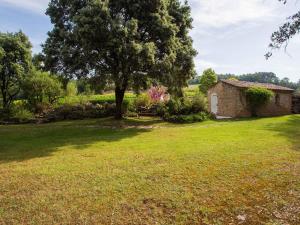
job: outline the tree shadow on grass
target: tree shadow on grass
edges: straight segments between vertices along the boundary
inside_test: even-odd
[[[67,146],[72,146],[73,149],[79,150],[83,150],[95,143],[100,143],[117,142],[125,139],[134,137],[143,133],[150,132],[154,126],[158,126],[163,121],[156,119],[147,119],[145,120],[129,119],[121,121],[116,121],[112,119],[102,119],[98,120],[70,121],[40,125],[1,126],[0,127],[0,164],[15,161],[23,161],[35,158],[47,157],[57,151],[62,147]]]
[[[247,117],[243,118],[236,118],[220,119],[214,119],[215,122],[220,122],[218,123],[225,122],[232,122],[230,123],[239,122],[246,122],[257,121],[262,120],[268,118],[266,117]]]
[[[300,115],[291,115],[285,117],[281,116],[275,117],[263,117],[241,118],[233,119],[213,120],[217,123],[227,123],[247,122],[251,123],[252,122],[260,122],[257,124],[255,125],[263,126],[262,129],[265,130],[275,132],[281,136],[282,136],[288,139],[291,144],[293,145],[293,149],[299,151],[300,153]],[[261,125],[259,125],[261,120],[262,121]],[[268,139],[267,135],[265,138]]]
[[[292,115],[294,116],[289,116],[281,122],[273,123],[271,123],[266,126],[265,127],[266,130],[274,131],[280,135],[288,139],[291,144],[293,145],[293,149],[300,152],[300,115]]]

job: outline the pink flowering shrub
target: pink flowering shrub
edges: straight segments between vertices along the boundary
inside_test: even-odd
[[[170,100],[170,97],[168,93],[167,92],[167,88],[162,86],[154,86],[150,88],[148,92],[148,95],[153,103],[166,102]]]

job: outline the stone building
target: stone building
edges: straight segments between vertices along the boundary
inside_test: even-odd
[[[247,103],[245,92],[246,88],[255,87],[261,87],[266,88],[274,92],[274,98],[266,105],[260,108],[257,112],[257,116],[277,116],[291,114],[292,112],[292,98],[294,90],[284,87],[272,84],[257,83],[241,81],[233,80],[222,80],[208,90],[208,98],[209,108],[210,112],[220,117],[230,117],[234,118],[241,117],[251,117],[251,112]]]
[[[296,94],[298,95],[294,95],[293,98],[293,110],[292,108],[293,113],[298,114],[300,114],[300,94]]]

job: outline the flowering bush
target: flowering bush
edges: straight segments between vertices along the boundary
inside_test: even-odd
[[[167,94],[167,88],[166,88],[162,86],[154,86],[156,87],[151,87],[148,92],[148,96],[149,96],[152,103],[156,103],[165,102],[169,101],[170,97],[169,98],[169,94]]]

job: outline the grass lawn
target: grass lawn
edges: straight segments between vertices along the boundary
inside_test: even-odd
[[[119,122],[108,120],[95,120],[77,121],[40,125],[0,126],[0,224],[115,224],[119,225],[136,224],[144,225],[165,224],[196,224],[265,224],[272,225],[287,224],[300,225],[300,115],[284,117],[215,122],[211,121],[202,123],[185,125],[172,125],[151,119],[130,120]]]

